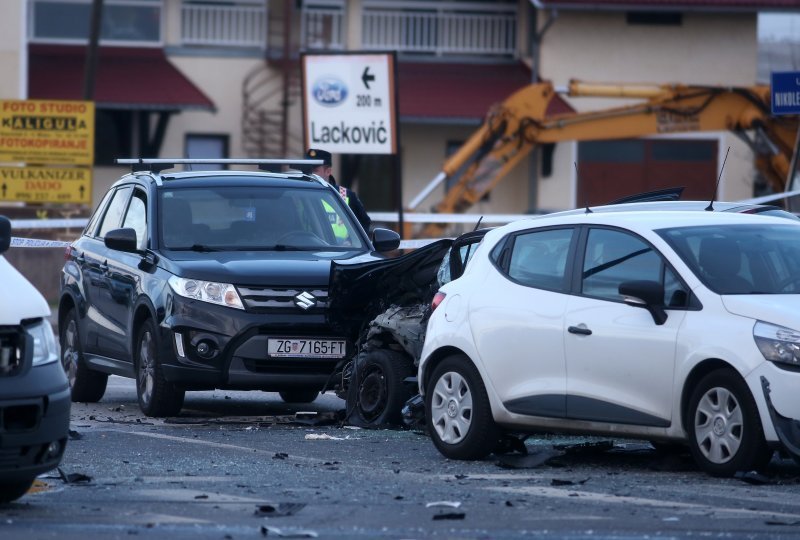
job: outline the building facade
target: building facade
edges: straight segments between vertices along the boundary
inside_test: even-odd
[[[112,163],[116,157],[297,157],[303,154],[299,56],[304,51],[397,51],[401,168],[395,167],[390,157],[361,155],[337,156],[334,164],[339,180],[357,190],[369,211],[388,211],[409,203],[440,170],[445,158],[475,131],[492,105],[539,77],[560,86],[572,79],[621,82],[674,82],[721,85],[753,85],[757,74],[757,23],[758,11],[799,9],[791,0],[741,2],[737,0],[653,1],[509,0],[505,1],[393,0],[104,0],[101,39],[93,95],[97,110],[97,137],[93,195],[94,204],[123,170]],[[732,148],[718,197],[731,200],[752,196],[759,183],[747,145],[727,133],[690,133],[611,145],[567,142],[556,144],[551,165],[543,175],[539,153],[524,162],[469,211],[475,213],[518,213],[569,208],[583,204],[588,184],[618,182],[607,198],[621,190],[653,187],[668,173],[680,179],[690,170],[703,170],[703,182],[712,187],[728,147]],[[3,0],[0,21],[0,63],[6,75],[0,82],[0,98],[80,99],[92,0]],[[584,110],[622,104],[602,99],[565,99],[560,110]],[[443,197],[446,183],[433,192],[416,209],[425,212]],[[603,197],[602,187],[591,196]]]

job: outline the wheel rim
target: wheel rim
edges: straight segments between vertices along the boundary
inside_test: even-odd
[[[64,333],[62,348],[62,365],[69,382],[70,388],[74,387],[77,375],[78,361],[77,336],[77,326],[74,319],[70,319],[67,327]]]
[[[385,406],[387,399],[386,379],[382,370],[376,366],[371,366],[367,371],[359,387],[358,401],[359,407],[364,415],[369,419],[373,419],[379,415]]]
[[[464,378],[457,372],[447,372],[438,379],[432,391],[431,416],[433,427],[439,439],[443,442],[449,444],[456,444],[462,441],[468,433],[471,423],[473,410],[471,389]]]
[[[152,397],[154,382],[154,364],[155,360],[153,339],[150,331],[145,331],[142,335],[139,348],[138,373],[138,388],[141,399],[144,404],[149,404]]]
[[[708,390],[701,398],[696,408],[694,427],[696,440],[699,448],[704,457],[714,464],[724,464],[731,460],[737,453],[741,445],[744,430],[742,409],[735,395],[726,388],[716,387]]]

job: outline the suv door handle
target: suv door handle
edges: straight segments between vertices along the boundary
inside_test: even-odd
[[[584,335],[591,335],[592,331],[583,324],[577,326],[568,326],[568,332],[573,334]]]

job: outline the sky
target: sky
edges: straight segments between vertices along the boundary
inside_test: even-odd
[[[800,42],[800,14],[778,13],[763,13],[759,15],[758,35],[760,41],[782,41],[786,40]]]

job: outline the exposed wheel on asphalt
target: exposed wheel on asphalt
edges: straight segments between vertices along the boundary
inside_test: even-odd
[[[0,504],[3,504],[11,502],[23,496],[30,488],[36,478],[32,478],[29,480],[14,482],[0,482]]]
[[[313,403],[319,395],[319,391],[313,390],[310,391],[306,390],[296,390],[292,391],[283,391],[278,393],[284,402],[291,403]]]
[[[435,445],[444,456],[453,459],[480,459],[488,456],[497,445],[500,432],[493,419],[487,394],[479,373],[473,364],[464,355],[454,355],[446,358],[434,369],[426,386],[426,405],[429,431]]]
[[[71,390],[71,401],[76,402],[98,402],[103,396],[106,390],[108,375],[90,369],[84,364],[78,326],[77,316],[74,307],[68,311],[60,325],[59,332],[61,355],[61,362],[68,379]]]
[[[158,359],[158,336],[152,319],[146,319],[138,330],[135,343],[135,360],[137,396],[140,408],[145,415],[152,417],[176,416],[180,411],[185,397],[185,391],[177,388],[171,383],[165,380],[162,366]]]
[[[744,380],[734,371],[727,369],[719,369],[708,374],[699,381],[690,398],[686,416],[690,452],[699,465],[710,474],[716,476],[730,476],[739,471],[748,471],[765,467],[773,453],[767,445],[755,402]]]
[[[347,393],[347,409],[351,424],[366,426],[400,425],[402,421],[402,409],[407,400],[414,394],[415,389],[403,382],[406,378],[414,375],[415,369],[413,361],[407,354],[387,349],[373,349],[360,355],[356,360],[356,368]]]

